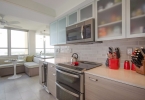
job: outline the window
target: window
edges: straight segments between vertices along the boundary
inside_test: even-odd
[[[45,55],[53,56],[54,52],[54,46],[51,46],[50,43],[50,36],[38,35],[37,33],[36,38],[36,53],[38,56],[41,52],[44,56]]]
[[[28,54],[28,40],[27,36],[29,34],[25,31],[21,31],[8,29],[0,29],[0,56],[4,56],[17,55],[21,55]]]
[[[28,41],[27,36],[28,38],[27,34],[28,36],[27,32],[23,31],[11,30],[11,55],[19,55],[28,54]]]
[[[4,56],[8,55],[8,36],[7,29],[0,29],[0,56]]]

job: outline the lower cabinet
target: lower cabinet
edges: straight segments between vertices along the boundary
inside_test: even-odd
[[[56,79],[56,74],[55,65],[50,63],[48,63],[48,75],[47,79],[48,77],[47,81],[48,80],[47,84],[49,92],[55,97],[56,97],[56,83],[55,85]]]
[[[122,83],[114,81],[104,78],[93,75],[87,74],[85,74],[85,100],[145,100],[145,89],[140,88],[129,85]]]
[[[43,68],[42,70],[43,61],[39,61],[39,82],[43,87],[42,79],[43,81],[42,76],[43,78],[42,73]]]

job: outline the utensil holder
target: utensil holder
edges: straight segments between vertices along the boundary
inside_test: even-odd
[[[119,67],[119,59],[109,59],[109,68],[111,69],[115,69],[115,70],[119,69],[120,65]]]
[[[145,75],[145,60],[143,60],[142,63],[143,67],[142,65],[139,69],[137,66],[135,66],[136,72],[140,74]]]

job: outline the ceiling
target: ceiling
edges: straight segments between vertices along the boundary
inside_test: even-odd
[[[5,16],[5,20],[12,21],[18,21],[20,22],[19,27],[20,25],[23,29],[34,30],[38,30],[42,27],[48,26],[50,22],[52,22],[56,18],[77,5],[78,4],[85,1],[86,0],[0,0],[0,14],[6,15]]]

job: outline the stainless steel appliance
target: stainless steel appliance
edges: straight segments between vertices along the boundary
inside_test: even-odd
[[[57,99],[60,100],[84,100],[84,92],[85,94],[84,89],[84,71],[92,68],[97,67],[103,64],[97,63],[82,61],[83,62],[79,62],[79,66],[73,66],[69,63],[63,64],[61,63],[57,64],[56,69],[56,83],[57,95]]]
[[[70,26],[66,28],[66,43],[72,43],[87,42],[94,42],[95,40],[95,19],[91,19],[86,21]]]
[[[44,62],[42,66],[42,80],[43,86],[48,93],[49,93],[47,86],[48,81],[47,83],[48,70],[48,63],[46,62]]]

